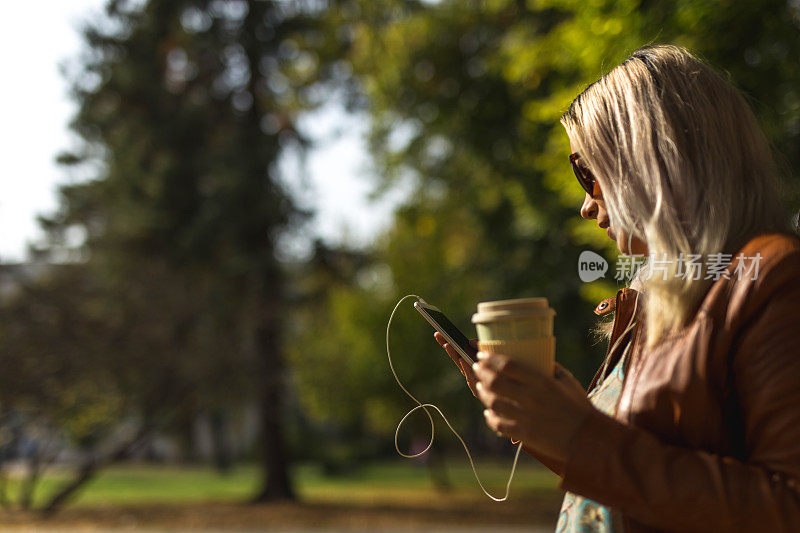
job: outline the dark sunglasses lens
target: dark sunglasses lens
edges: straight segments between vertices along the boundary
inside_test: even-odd
[[[586,175],[584,170],[580,168],[574,160],[571,160],[572,167],[577,179],[582,187],[589,195],[593,195],[593,188],[594,180],[589,178]]]

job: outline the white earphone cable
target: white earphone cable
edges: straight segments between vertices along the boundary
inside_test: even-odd
[[[413,298],[424,302],[421,297],[412,294],[404,296],[395,306],[388,321],[386,332],[386,344],[387,356],[392,374],[400,387],[417,405],[406,414],[400,421],[396,429],[394,442],[397,453],[406,458],[415,458],[424,454],[432,447],[434,440],[434,423],[433,418],[427,408],[429,407],[436,410],[453,433],[461,443],[464,448],[476,479],[483,492],[491,499],[497,502],[505,501],[509,497],[510,488],[516,469],[519,456],[523,446],[522,441],[518,445],[506,487],[505,494],[502,498],[495,497],[487,491],[480,479],[476,470],[472,456],[464,440],[454,428],[440,409],[435,405],[427,403],[423,404],[406,389],[401,382],[396,372],[391,359],[389,343],[389,333],[393,318],[397,310],[406,299]],[[431,428],[431,435],[429,443],[421,452],[414,454],[405,454],[399,449],[398,440],[400,428],[407,418],[418,409],[423,409],[430,420]]]

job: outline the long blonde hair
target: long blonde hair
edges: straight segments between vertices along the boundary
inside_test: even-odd
[[[750,238],[766,231],[787,231],[771,151],[754,114],[740,93],[718,73],[680,46],[656,45],[641,48],[577,96],[561,120],[575,149],[598,180],[613,228],[646,242],[650,257],[665,258],[666,270],[652,276],[647,262],[630,284],[643,292],[646,344],[650,346],[691,319],[713,280],[704,280],[705,269],[698,280],[678,275],[679,258],[701,253],[704,266],[709,254],[734,253]]]

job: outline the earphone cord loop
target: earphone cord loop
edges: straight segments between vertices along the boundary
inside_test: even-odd
[[[415,458],[424,454],[432,447],[434,440],[434,420],[427,408],[429,407],[436,410],[453,433],[461,443],[464,448],[476,479],[483,492],[491,499],[497,502],[505,501],[509,497],[510,488],[516,469],[519,456],[523,446],[521,441],[518,445],[512,467],[506,486],[505,495],[501,498],[495,497],[487,491],[480,479],[476,470],[472,456],[465,442],[440,409],[435,405],[427,403],[423,404],[404,387],[399,378],[393,365],[390,353],[389,338],[389,333],[393,318],[397,310],[406,299],[413,298],[424,302],[418,295],[405,295],[395,306],[388,321],[386,332],[386,344],[387,356],[392,374],[400,387],[417,405],[406,414],[400,421],[396,429],[394,442],[396,450],[400,455],[406,458]],[[431,438],[425,449],[415,454],[405,454],[399,448],[398,439],[401,426],[410,415],[419,409],[423,409],[430,420],[431,428]]]

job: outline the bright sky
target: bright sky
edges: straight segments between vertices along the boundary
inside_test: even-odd
[[[68,84],[59,73],[58,65],[65,60],[74,59],[81,46],[79,31],[81,22],[102,11],[104,0],[42,0],[5,2],[0,24],[0,59],[7,74],[0,88],[0,226],[0,262],[15,262],[25,260],[27,243],[42,237],[35,219],[37,214],[51,212],[56,206],[56,187],[67,179],[67,174],[54,163],[55,155],[71,146],[72,137],[66,126],[76,107],[68,97]],[[303,205],[315,209],[317,215],[310,227],[312,233],[332,242],[365,243],[390,221],[391,209],[401,197],[400,193],[379,202],[367,200],[372,184],[367,172],[367,157],[363,135],[366,130],[365,120],[348,116],[336,105],[331,105],[306,124],[315,124],[310,134],[330,140],[323,148],[313,151],[308,160],[310,183],[301,186],[295,176],[287,176]]]

